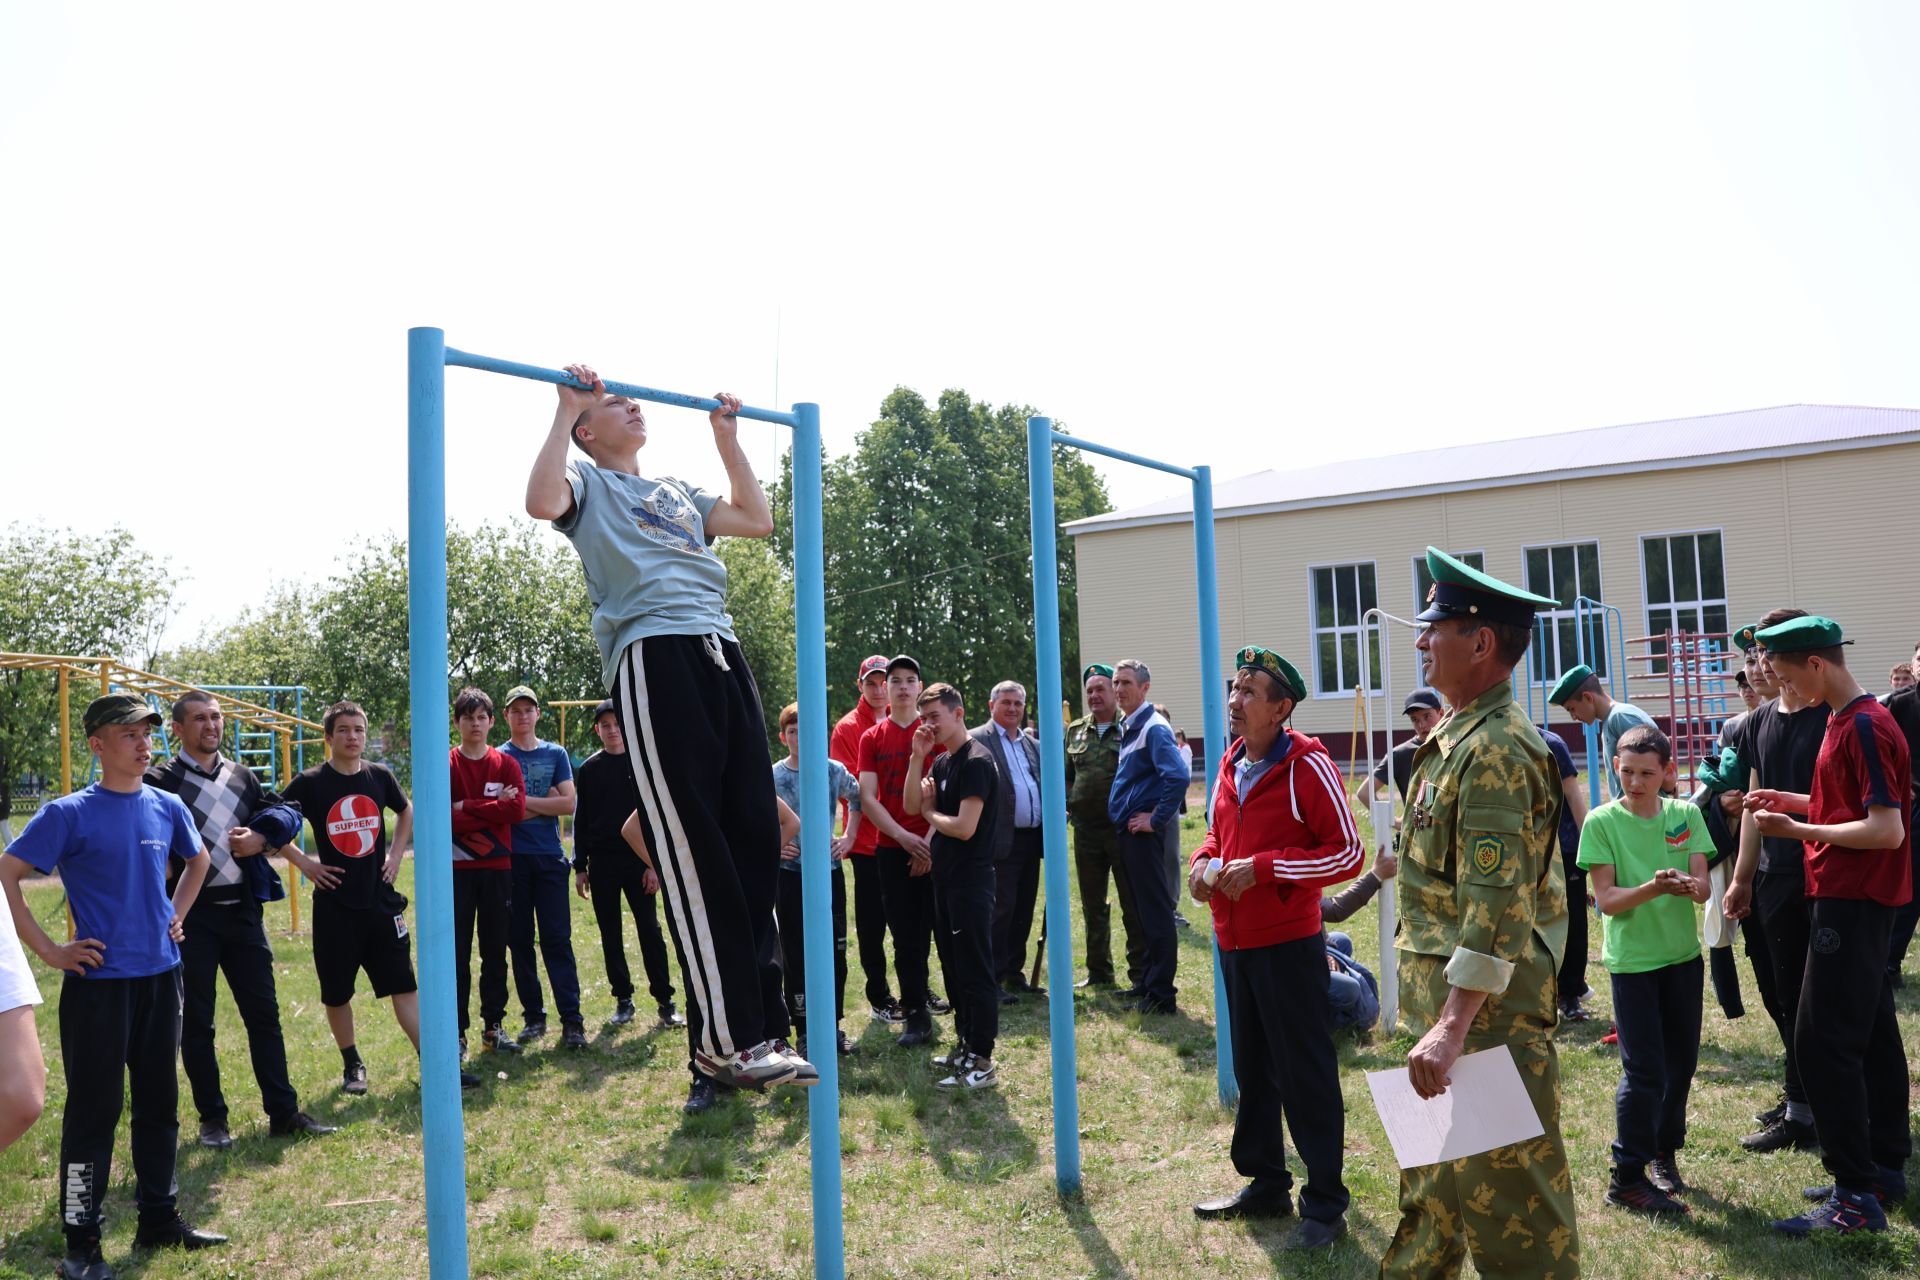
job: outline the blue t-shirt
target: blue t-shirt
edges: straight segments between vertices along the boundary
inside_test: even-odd
[[[565,750],[556,744],[536,739],[536,746],[530,750],[522,750],[509,741],[499,749],[519,764],[525,783],[524,795],[528,798],[545,797],[559,783],[570,782],[573,776],[570,758]],[[564,855],[557,816],[552,815],[529,816],[513,826],[512,849],[514,855],[560,857]]]
[[[1580,827],[1573,817],[1570,808],[1563,802],[1560,811],[1558,838],[1560,847],[1567,866],[1574,867],[1578,852]],[[1563,780],[1576,777],[1577,770],[1569,748],[1562,737],[1551,730],[1536,725],[1555,760],[1559,778]]]
[[[1621,785],[1612,764],[1619,740],[1626,732],[1640,725],[1654,726],[1654,721],[1648,714],[1632,704],[1616,701],[1603,721],[1600,766],[1605,773],[1611,797],[1617,800],[1623,796]]]
[[[836,810],[841,801],[845,801],[850,812],[861,812],[859,785],[847,768],[837,760],[828,759],[829,796]],[[772,764],[772,776],[776,793],[796,815],[801,814],[799,770],[792,768],[782,759]],[[781,860],[780,866],[783,871],[799,873],[801,869],[801,860]]]
[[[613,689],[618,658],[633,641],[656,635],[716,635],[735,639],[725,605],[728,571],[712,550],[704,522],[719,496],[670,478],[650,479],[609,470],[577,460],[567,467],[575,509],[552,526],[571,540],[581,558],[592,609],[592,630],[602,656],[605,688]]]
[[[73,914],[77,938],[91,938],[103,943],[102,966],[84,971],[85,978],[139,978],[170,971],[180,963],[179,949],[168,933],[174,910],[166,888],[170,854],[186,860],[205,855],[192,813],[178,796],[147,785],[132,793],[107,790],[97,782],[72,795],[50,801],[39,810],[5,852],[48,874],[58,868]]]

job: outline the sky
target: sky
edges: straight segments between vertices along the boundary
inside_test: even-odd
[[[464,350],[549,366],[584,360],[612,378],[766,405],[819,402],[830,452],[845,453],[894,386],[1033,406],[1086,437],[1228,476],[1409,449],[1803,401],[1920,407],[1920,76],[1920,7],[1901,3],[1036,5],[820,6],[43,4],[0,8],[0,518],[96,532],[118,523],[168,561],[177,586],[173,641],[223,622],[278,581],[323,579],[358,541],[405,530],[405,329],[434,324]],[[449,518],[468,525],[515,515],[554,401],[543,384],[449,370]],[[717,486],[723,478],[702,414],[655,407],[643,468]],[[1166,496],[1169,477],[1098,459],[1118,508]],[[764,479],[778,463],[782,428],[747,422],[741,432]]]

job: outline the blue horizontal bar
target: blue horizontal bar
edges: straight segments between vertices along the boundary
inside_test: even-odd
[[[450,366],[464,367],[559,385],[581,386],[576,379],[563,371],[476,355],[448,347],[445,351],[445,363]],[[707,412],[719,407],[717,399],[687,395],[604,379],[602,384],[612,393],[640,400],[671,405]],[[798,421],[793,413],[742,405],[737,417],[795,427]]]
[[[1074,436],[1055,431],[1050,433],[1053,442],[1074,448],[1183,477],[1190,481],[1197,480],[1197,471],[1097,444]],[[449,350],[449,362],[454,353]]]

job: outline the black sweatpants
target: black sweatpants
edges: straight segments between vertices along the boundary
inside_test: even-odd
[[[1879,1181],[1876,1168],[1902,1169],[1911,1152],[1908,1112],[1908,1069],[1885,963],[1896,909],[1863,899],[1808,898],[1811,937],[1799,999],[1796,1033],[1799,1070],[1816,1102],[1814,1117],[1824,1163],[1838,1186],[1850,1191],[1870,1193]]]
[[[995,864],[993,943],[995,974],[998,981],[1018,986],[1024,983],[1027,943],[1030,936],[1040,876],[1043,842],[1041,828],[1014,828],[1009,855]]]
[[[999,1019],[999,988],[994,975],[993,925],[996,887],[994,867],[989,864],[943,871],[933,893],[935,935],[942,940],[941,957],[946,994],[952,1005],[956,1038],[970,1051],[990,1060],[996,1044]]]
[[[623,897],[634,919],[650,994],[658,1006],[671,1003],[674,995],[667,949],[660,927],[654,899],[644,888],[645,863],[629,851],[608,850],[593,853],[589,865],[589,891],[602,944],[606,972],[613,997],[618,1001],[632,998],[635,988],[624,948]]]
[[[228,1107],[221,1085],[214,1030],[218,974],[224,974],[246,1031],[252,1067],[268,1118],[285,1118],[298,1110],[298,1098],[290,1082],[273,972],[274,956],[265,933],[261,906],[256,900],[225,904],[201,901],[189,910],[180,947],[184,997],[179,1043],[180,1055],[199,1117],[204,1122],[227,1123]]]
[[[1625,1180],[1634,1180],[1651,1160],[1678,1150],[1685,1145],[1687,1100],[1697,1066],[1703,1011],[1703,961],[1698,955],[1689,961],[1644,972],[1610,975],[1622,1075],[1616,1093],[1616,1138],[1612,1146],[1613,1160]]]
[[[803,873],[783,871],[779,876],[778,897],[778,923],[782,949],[786,1001],[791,1018],[801,1034],[806,1034],[806,1007],[805,930],[803,896]],[[840,862],[831,863],[830,889],[832,937],[835,975],[836,1021],[845,1017],[845,991],[847,976],[847,924],[845,882]]]
[[[1091,982],[1112,984],[1116,978],[1111,946],[1111,914],[1107,891],[1108,877],[1112,877],[1122,920],[1128,986],[1139,987],[1144,971],[1144,945],[1130,878],[1117,853],[1117,834],[1109,822],[1075,822],[1071,825],[1075,870],[1086,934],[1086,967]]]
[[[877,862],[888,928],[894,943],[894,962],[901,1006],[909,1014],[925,1010],[928,1002],[930,954],[934,928],[934,895],[931,875],[911,876],[909,855],[902,849],[881,844],[874,855]]]
[[[1763,872],[1755,874],[1754,911],[1760,917],[1773,970],[1774,996],[1785,1049],[1785,1091],[1789,1102],[1814,1104],[1816,1113],[1826,1099],[1818,1098],[1805,1084],[1799,1061],[1796,1026],[1809,942],[1808,905],[1801,877]]]
[[[635,641],[618,657],[614,702],[641,800],[639,813],[662,887],[668,925],[687,978],[690,1027],[695,1008],[701,1013],[696,1050],[721,1060],[759,1045],[766,1025],[785,1022],[775,918],[779,853],[779,826],[760,696],[739,644],[713,636],[665,634]]]
[[[1123,830],[1116,833],[1117,853],[1115,869],[1124,868],[1132,889],[1142,944],[1142,970],[1139,984],[1142,989],[1142,999],[1160,1005],[1172,1005],[1176,998],[1177,934],[1173,922],[1174,902],[1164,869],[1164,845],[1162,832],[1155,830],[1137,834]]]
[[[458,1029],[463,1038],[469,1027],[469,1000],[471,988],[471,958],[477,925],[480,956],[480,1006],[482,1028],[496,1026],[504,1021],[508,998],[508,940],[511,916],[512,874],[510,868],[463,870],[456,863],[452,874],[454,909]]]
[[[183,973],[179,968],[142,978],[87,978],[67,974],[61,989],[59,1023],[66,1088],[59,1161],[59,1196],[63,1223],[70,1237],[97,1232],[110,1176],[115,1133],[125,1097],[131,1101],[130,1145],[140,1217],[164,1217],[176,1207],[175,1161],[178,1136],[178,1082],[174,1063],[182,1028]]]
[[[1575,1002],[1588,992],[1588,983],[1585,975],[1589,956],[1589,935],[1590,917],[1586,871],[1572,865],[1568,857],[1565,873],[1568,919],[1568,925],[1562,964],[1558,976],[1559,1000],[1564,1004]]]
[[[509,940],[513,978],[527,1022],[545,1019],[545,1002],[539,975],[542,960],[554,991],[556,1009],[563,1023],[581,1019],[578,970],[571,942],[571,876],[565,858],[545,855],[515,855],[511,863],[512,887]]]
[[[1324,940],[1319,933],[1271,946],[1220,952],[1234,1049],[1234,1070],[1240,1093],[1231,1148],[1234,1167],[1263,1193],[1289,1191],[1293,1179],[1286,1166],[1282,1118],[1308,1174],[1299,1201],[1301,1216],[1330,1223],[1343,1216],[1351,1198],[1342,1181],[1344,1153],[1344,1111],[1328,1001],[1329,977]]]
[[[883,1008],[893,999],[887,975],[887,923],[877,856],[855,854],[846,859],[853,867],[854,897],[854,928],[864,980],[866,1000],[872,1008]]]

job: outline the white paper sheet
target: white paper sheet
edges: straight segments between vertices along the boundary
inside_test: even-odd
[[[1543,1135],[1544,1127],[1524,1087],[1510,1050],[1504,1046],[1462,1055],[1449,1073],[1452,1083],[1440,1097],[1423,1101],[1414,1090],[1407,1069],[1367,1073],[1367,1082],[1400,1168],[1406,1169],[1462,1158]]]

